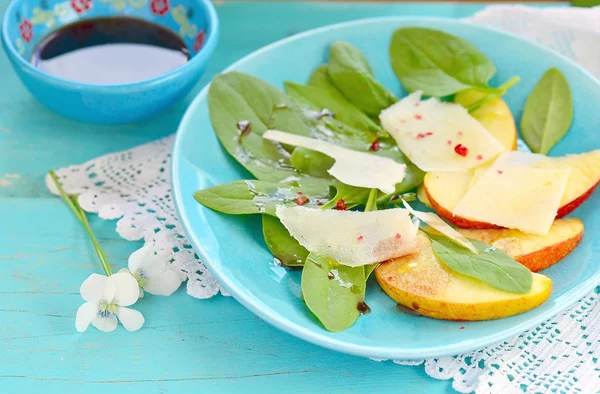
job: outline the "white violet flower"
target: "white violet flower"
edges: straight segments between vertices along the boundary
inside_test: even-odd
[[[143,297],[144,291],[154,295],[168,296],[175,292],[179,287],[183,280],[182,276],[170,268],[168,263],[169,255],[165,250],[159,253],[155,253],[152,249],[151,245],[146,245],[131,254],[128,261],[129,270],[138,283],[140,288],[140,297]]]
[[[79,307],[76,317],[76,329],[80,332],[84,332],[91,324],[98,329],[105,332],[112,332],[117,326],[117,317],[127,331],[135,331],[140,329],[145,321],[143,315],[138,311],[125,307],[133,305],[138,300],[140,291],[137,281],[130,273],[120,272],[109,276],[94,274],[90,275],[83,283],[80,290],[81,296],[87,302]]]

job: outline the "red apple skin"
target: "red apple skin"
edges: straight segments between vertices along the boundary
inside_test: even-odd
[[[463,229],[457,230],[465,237],[493,245],[504,251],[520,263],[528,268],[533,272],[539,272],[557,263],[575,249],[580,242],[584,234],[584,226],[580,219],[574,218],[567,219],[556,219],[547,235],[541,236],[529,235],[515,230],[497,229]]]
[[[432,197],[425,186],[425,192],[428,199],[432,207],[440,217],[460,228],[471,229],[499,229],[503,227],[495,225],[489,223],[476,221],[458,216],[453,215],[452,213],[440,205]]]
[[[432,207],[440,217],[460,228],[469,229],[498,229],[503,227],[484,222],[480,222],[454,215],[449,211],[440,205],[430,194],[426,186],[424,189],[428,200]],[[596,184],[586,191],[586,192],[570,202],[560,207],[557,212],[556,219],[561,218],[571,213],[586,201],[593,193],[596,187],[600,184],[600,179]]]
[[[561,206],[558,210],[556,218],[561,218],[567,215],[572,212],[576,209],[588,199],[593,193],[596,187],[600,184],[600,179],[598,182],[589,189],[583,194],[578,197],[565,205]]]
[[[575,236],[546,248],[525,255],[513,256],[517,261],[528,268],[533,272],[538,272],[547,268],[557,263],[571,252],[580,242],[583,236],[583,230]]]

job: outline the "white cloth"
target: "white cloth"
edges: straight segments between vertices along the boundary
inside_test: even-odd
[[[460,392],[495,393],[509,394],[526,392],[547,393],[579,392],[584,393],[600,392],[600,303],[596,302],[599,297],[598,290],[589,294],[566,312],[519,336],[509,339],[503,343],[461,356],[413,362],[393,361],[400,364],[418,365],[424,363],[426,372],[432,377],[440,379],[453,379],[453,387]],[[172,265],[188,278],[187,291],[192,297],[209,298],[219,293],[226,294],[198,259],[182,232],[172,201],[170,186],[170,155],[174,136],[170,136],[129,150],[100,157],[83,164],[61,169],[57,173],[67,192],[80,194],[80,204],[86,211],[96,213],[103,219],[118,219],[117,232],[126,240],[143,240],[147,244],[155,244],[158,249],[172,249]],[[589,9],[560,8],[554,9],[529,8],[522,6],[491,6],[470,18],[472,22],[497,27],[539,42],[578,62],[600,78],[600,52],[597,47],[600,40],[600,7]],[[57,193],[51,183],[47,182],[51,191]]]
[[[600,51],[598,43],[600,36],[600,6],[592,8],[533,8],[520,5],[500,5],[488,7],[466,20],[479,24],[490,26],[516,34],[537,42],[554,50],[584,66],[591,73],[600,78]]]

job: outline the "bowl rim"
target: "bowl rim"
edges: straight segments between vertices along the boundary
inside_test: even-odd
[[[246,308],[263,320],[282,331],[315,345],[343,353],[386,360],[390,359],[412,361],[419,361],[424,359],[454,356],[486,347],[520,334],[561,313],[596,287],[600,280],[600,271],[578,286],[562,296],[563,308],[557,312],[551,309],[534,318],[517,324],[508,329],[482,338],[425,349],[403,349],[402,354],[398,354],[398,349],[390,347],[383,349],[376,346],[351,343],[321,333],[302,326],[287,319],[267,308],[263,308],[264,302],[243,289],[239,289],[213,264],[209,253],[194,235],[188,217],[183,215],[185,208],[179,177],[179,163],[183,158],[183,130],[189,127],[190,120],[201,102],[206,99],[211,83],[208,83],[190,103],[177,129],[171,159],[171,184],[175,209],[185,234],[207,269],[224,289]],[[331,29],[387,21],[426,21],[474,26],[479,29],[492,31],[527,43],[550,55],[560,58],[584,74],[600,86],[600,80],[585,68],[569,58],[538,43],[513,33],[464,20],[439,17],[407,16],[387,16],[361,19],[332,24],[309,30],[276,41],[248,54],[224,69],[221,73],[233,71],[241,64],[272,49],[296,40]]]
[[[219,36],[219,20],[214,6],[210,0],[195,0],[203,9],[207,26],[206,30],[207,36],[206,40],[200,51],[184,64],[168,72],[152,78],[129,83],[107,85],[79,82],[58,77],[35,67],[20,54],[9,39],[8,24],[8,19],[14,9],[20,3],[29,0],[12,0],[6,10],[2,19],[2,28],[1,33],[3,46],[9,57],[15,62],[14,67],[20,68],[25,72],[35,75],[48,83],[61,88],[83,90],[88,89],[108,93],[120,93],[124,90],[129,91],[136,91],[150,88],[167,81],[172,80],[187,72],[191,71],[202,63],[206,63],[216,48]]]

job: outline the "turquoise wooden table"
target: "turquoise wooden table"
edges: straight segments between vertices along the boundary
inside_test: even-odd
[[[209,300],[196,300],[186,295],[182,288],[170,298],[153,297],[152,301],[138,304],[147,321],[141,332],[129,333],[121,328],[107,335],[94,329],[80,335],[75,329],[75,312],[82,302],[78,287],[91,272],[102,272],[89,243],[70,211],[46,190],[43,179],[47,170],[85,161],[102,154],[131,147],[174,132],[191,96],[168,112],[148,122],[118,127],[95,126],[69,121],[45,109],[25,91],[10,68],[6,57],[1,55],[0,63],[0,393],[104,393],[108,392],[147,393],[253,393],[282,392],[305,393],[360,392],[443,393],[452,391],[450,382],[430,379],[420,367],[408,367],[338,354],[301,341],[279,331],[260,320],[231,298],[219,296]],[[230,3],[217,5],[222,28],[220,44],[206,74],[198,84],[196,92],[216,73],[235,60],[268,43],[308,29],[345,20],[388,15],[425,15],[463,18],[483,8],[483,4],[372,4],[292,3]],[[120,239],[114,231],[114,224],[91,217],[92,223],[115,269],[126,267],[127,257],[141,244]],[[0,0],[0,10],[6,9],[9,0]]]

